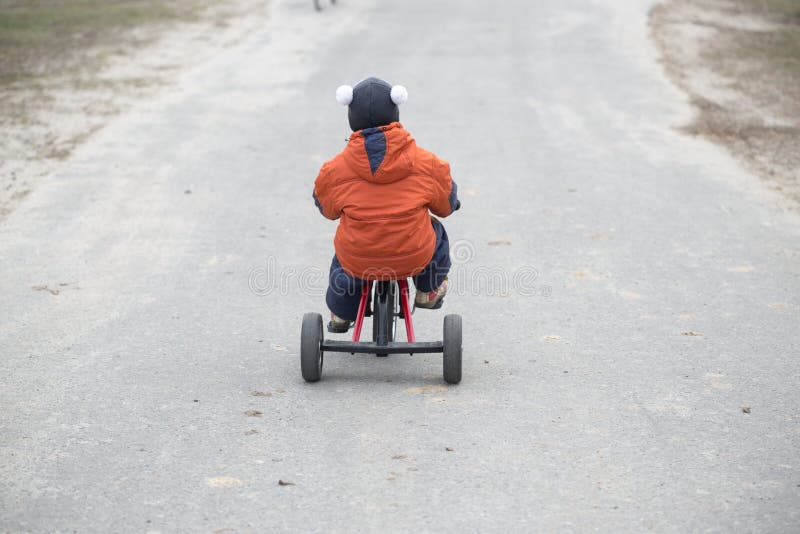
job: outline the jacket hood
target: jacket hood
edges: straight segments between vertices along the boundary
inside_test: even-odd
[[[373,183],[392,183],[407,177],[414,165],[414,156],[416,152],[416,143],[408,131],[397,121],[384,126],[365,129],[353,133],[343,153],[344,158],[347,164],[360,178]]]

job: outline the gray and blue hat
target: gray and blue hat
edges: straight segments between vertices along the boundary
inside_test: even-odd
[[[408,91],[404,86],[398,85],[393,86],[383,80],[372,76],[357,83],[355,87],[344,85],[337,88],[336,99],[342,105],[346,105],[349,109],[348,116],[351,129],[355,131],[380,126],[399,121],[399,106],[408,100]]]

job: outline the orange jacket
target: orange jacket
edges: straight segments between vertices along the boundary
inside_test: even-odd
[[[334,240],[336,255],[345,271],[357,279],[404,278],[418,274],[432,259],[436,240],[428,212],[444,218],[460,206],[457,196],[457,187],[451,178],[449,164],[428,151],[418,147],[409,132],[397,121],[388,125],[354,132],[344,150],[323,165],[315,182],[313,197],[322,214],[332,220],[341,218]]]

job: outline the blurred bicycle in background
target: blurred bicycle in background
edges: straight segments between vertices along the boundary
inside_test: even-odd
[[[322,10],[321,0],[315,0],[313,1],[315,9],[315,10],[320,11]],[[330,0],[331,5],[335,5],[336,1],[337,0]]]

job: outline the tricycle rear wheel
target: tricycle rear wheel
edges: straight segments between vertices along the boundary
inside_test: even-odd
[[[460,382],[462,377],[462,319],[460,315],[454,314],[444,316],[443,333],[443,377],[446,382],[452,384],[456,384]]]
[[[323,353],[321,349],[321,345],[323,340],[323,327],[322,316],[318,313],[306,313],[303,318],[301,332],[301,344],[300,348],[301,364],[301,370],[304,380],[308,382],[315,382],[321,380],[323,360]]]
[[[382,282],[378,281],[373,286],[374,297],[373,308],[373,342],[380,344],[394,341],[396,332],[396,317],[397,299],[396,284],[393,282]],[[376,355],[380,357],[387,357],[388,353],[378,351]]]

